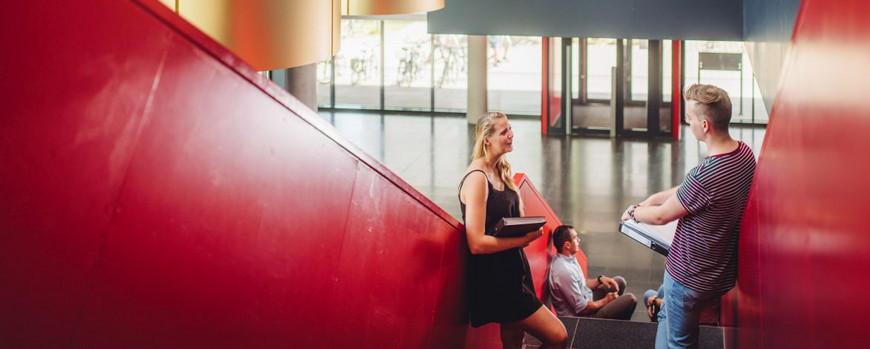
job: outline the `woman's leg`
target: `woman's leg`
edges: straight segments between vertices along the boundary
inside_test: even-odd
[[[519,322],[500,324],[500,333],[503,349],[518,349],[522,348],[523,341],[525,332]]]
[[[535,313],[520,321],[516,322],[522,330],[528,332],[540,340],[543,344],[543,348],[565,348],[567,344],[568,335],[563,323],[548,309],[542,305]],[[522,343],[522,337],[520,337],[520,347]],[[503,332],[506,326],[502,325]],[[505,344],[503,334],[503,345]]]
[[[510,322],[512,323],[501,324],[501,347],[504,349],[518,349],[523,347],[523,338],[526,334],[519,322]]]

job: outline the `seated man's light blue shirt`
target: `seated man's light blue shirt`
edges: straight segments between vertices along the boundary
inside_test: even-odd
[[[566,256],[560,253],[554,257],[550,267],[550,271],[548,276],[549,280],[551,299],[556,312],[560,316],[578,316],[587,306],[588,302],[592,300],[592,290],[586,286],[586,279],[575,257],[573,256]]]

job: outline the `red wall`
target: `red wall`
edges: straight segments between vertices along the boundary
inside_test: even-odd
[[[462,225],[383,166],[339,136],[328,123],[155,1],[93,0],[84,5],[50,1],[13,2],[0,15],[2,81],[0,93],[5,111],[0,128],[0,286],[0,347],[421,347],[461,347],[469,336],[487,347],[498,344],[498,333],[467,331],[464,268],[467,251]],[[546,249],[537,244],[528,250],[538,276]]]
[[[529,261],[539,298],[546,300],[549,296],[546,292],[546,270],[549,266],[550,260],[557,253],[552,244],[551,232],[562,223],[540,193],[533,184],[528,176],[522,173],[516,173],[513,179],[519,188],[526,216],[544,216],[547,222],[544,228],[544,236],[535,241],[525,248]],[[581,249],[576,256],[584,275],[587,275],[587,257]]]
[[[856,0],[834,1],[804,0],[795,27],[792,47],[787,60],[761,153],[741,233],[738,300],[739,343],[741,348],[866,347],[870,337],[867,325],[870,303],[867,291],[870,287],[870,235],[867,231],[867,197],[869,192],[867,152],[870,147],[870,107],[866,94],[870,73],[870,3]]]

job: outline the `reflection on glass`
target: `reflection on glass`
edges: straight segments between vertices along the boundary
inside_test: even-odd
[[[562,107],[561,103],[562,93],[562,43],[561,38],[550,38],[549,45],[548,65],[549,67],[548,85],[549,91],[549,125],[552,126],[563,123],[562,118]]]
[[[467,35],[433,35],[435,74],[434,78],[435,88],[435,111],[464,112],[467,108]]]
[[[488,101],[489,109],[502,111],[509,114],[540,115],[541,107],[541,37],[511,36],[490,36],[488,48]]]
[[[578,38],[572,38],[572,50],[571,57],[572,71],[571,69],[572,77],[572,99],[576,100],[580,98],[580,93],[582,89],[580,85],[580,74],[581,70],[580,66],[580,62],[582,58],[580,54],[581,50],[580,49],[583,42]]]
[[[647,101],[648,97],[649,55],[649,45],[648,40],[633,39],[628,41],[631,43],[631,75],[630,79],[631,89],[630,100],[637,101]]]
[[[662,101],[666,103],[672,101],[673,59],[673,42],[670,40],[663,40],[663,57],[662,62],[663,66],[662,73],[662,87],[663,97]]]
[[[332,65],[332,59],[317,62],[316,70],[317,78],[317,102],[319,107],[332,107],[331,102]]]
[[[587,98],[595,100],[611,100],[611,68],[616,66],[616,39],[603,39],[591,38],[587,40]]]
[[[759,103],[756,99],[761,99],[760,94],[755,94],[757,85],[755,81],[751,66],[743,44],[739,42],[695,41],[685,41],[685,80],[687,85],[698,83],[715,85],[725,90],[732,99],[732,123],[767,123],[766,109],[757,107],[764,102]],[[741,54],[741,70],[713,70],[699,69],[699,52],[722,53],[734,53]]]
[[[351,19],[343,19],[341,33],[341,51],[334,57],[335,71],[335,99],[336,107],[345,107],[365,109],[380,109],[380,32],[378,20]]]
[[[753,111],[754,115],[754,121],[757,123],[762,123],[767,124],[769,121],[769,115],[764,102],[761,92],[756,80],[753,79],[753,102],[754,107]]]
[[[412,110],[430,110],[430,88],[432,81],[432,69],[431,42],[430,36],[426,31],[426,21],[384,21],[384,57],[385,109]]]

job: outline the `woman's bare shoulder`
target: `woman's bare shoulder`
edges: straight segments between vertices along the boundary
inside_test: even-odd
[[[484,169],[483,162],[479,159],[475,159],[470,163],[465,172],[464,175],[466,175],[472,172],[477,170],[484,171]]]
[[[486,175],[482,167],[477,164],[472,162],[463,174],[463,178],[465,178],[465,181],[471,180],[474,181],[480,181],[477,179],[470,179],[473,178],[477,178],[485,180],[486,179]]]
[[[463,180],[460,189],[460,201],[465,203],[464,196],[469,189],[473,192],[482,192],[485,196],[489,189],[485,184],[487,179],[482,167],[478,163],[473,161],[466,170],[463,176]]]

